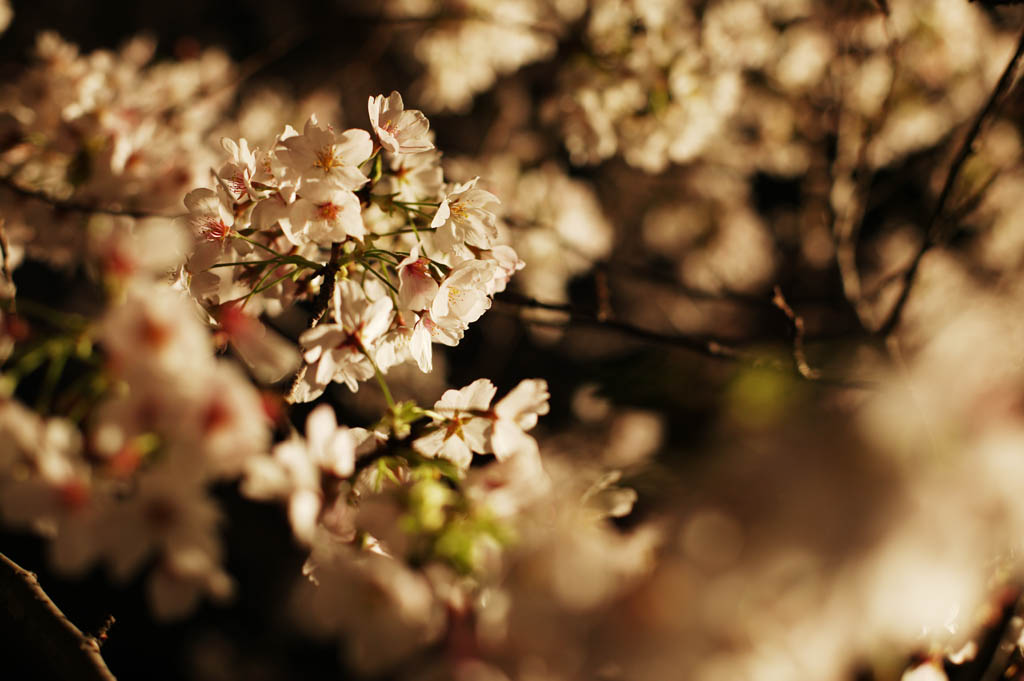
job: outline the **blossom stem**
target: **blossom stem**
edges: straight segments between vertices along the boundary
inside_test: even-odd
[[[372,267],[372,265],[360,259],[360,263],[364,266],[365,270],[372,274],[382,281],[393,293],[398,294],[398,290],[391,281],[382,274]]]
[[[412,233],[418,234],[421,232],[432,232],[436,231],[436,228],[430,227],[419,228],[414,227],[410,228],[406,228],[380,234],[374,236],[381,237],[395,236],[403,234]]]
[[[393,198],[392,202],[397,205],[405,207],[406,206],[426,206],[439,207],[440,203],[436,202],[422,201],[408,201],[394,200]]]
[[[232,234],[232,238],[238,239],[247,242],[272,254],[279,258],[284,257],[284,255],[255,240],[239,234]]]
[[[393,412],[395,409],[395,403],[382,373],[374,360],[365,348],[361,348],[364,355],[367,358],[374,370],[377,382],[380,386],[386,402],[389,408]]]
[[[249,261],[243,261],[219,263],[211,265],[208,269],[256,265],[263,265],[280,262],[280,258],[273,258],[273,259]]]

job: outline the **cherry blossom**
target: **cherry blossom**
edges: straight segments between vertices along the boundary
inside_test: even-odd
[[[405,154],[429,151],[435,146],[428,136],[429,124],[425,116],[419,110],[405,110],[401,94],[394,90],[386,99],[382,94],[368,99],[368,110],[371,124],[382,147],[389,152]]]
[[[486,434],[491,424],[485,415],[496,392],[495,386],[487,379],[479,379],[460,390],[447,390],[434,405],[434,430],[412,443],[415,449],[426,456],[445,458],[463,469],[468,468],[474,452],[484,453],[488,451]]]
[[[307,122],[301,135],[285,138],[276,152],[277,157],[290,168],[300,174],[302,180],[318,180],[330,182],[345,190],[353,191],[363,186],[369,179],[358,168],[372,155],[372,143],[368,132],[356,129],[347,130],[338,135],[333,130],[319,126],[314,115]]]

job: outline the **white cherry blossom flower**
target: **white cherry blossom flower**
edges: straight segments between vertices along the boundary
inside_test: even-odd
[[[388,170],[375,187],[375,192],[393,195],[395,199],[406,201],[439,201],[443,182],[443,171],[441,165],[441,154],[436,149],[419,153],[391,154],[387,165]]]
[[[410,250],[409,256],[402,260],[397,268],[400,283],[399,288],[399,303],[402,309],[418,311],[429,308],[440,287],[430,271],[430,260],[420,255],[420,244],[416,243]]]
[[[480,256],[481,260],[492,261],[497,264],[494,276],[487,288],[488,296],[504,291],[509,281],[514,274],[525,267],[525,263],[511,246],[503,245],[496,245],[492,249],[481,251]]]
[[[496,392],[495,386],[487,379],[479,379],[460,390],[447,390],[434,406],[434,410],[441,418],[434,421],[436,429],[413,442],[414,449],[425,456],[444,458],[465,470],[472,461],[473,452],[486,453],[488,449],[486,436],[491,424],[489,418],[485,415]]]
[[[189,212],[187,220],[198,238],[213,241],[222,241],[231,233],[235,218],[232,208],[232,202],[225,192],[201,188],[192,191],[187,194],[184,200],[185,205]]]
[[[525,432],[533,428],[538,420],[538,416],[548,413],[549,409],[548,401],[550,397],[546,381],[539,379],[529,379],[521,382],[495,405],[493,412],[495,416],[490,442],[492,451],[499,460],[504,460],[523,452],[537,452],[537,442]]]
[[[305,180],[309,179],[330,181],[344,189],[354,192],[369,180],[358,167],[371,156],[373,146],[369,133],[363,130],[351,129],[337,135],[329,128],[325,129],[318,126],[315,116],[306,123],[303,134],[284,139],[276,152],[277,158],[293,169]]]
[[[310,181],[303,183],[300,197],[288,207],[286,213],[277,219],[287,239],[294,245],[303,246],[311,243],[327,246],[334,242],[339,242],[351,237],[361,240],[367,231],[363,222],[359,200],[354,193],[330,181]]]
[[[434,144],[428,137],[429,123],[425,116],[419,110],[405,110],[401,94],[394,90],[386,99],[383,95],[369,98],[368,105],[369,117],[375,133],[382,147],[390,152],[403,154],[422,152],[434,149]]]
[[[341,478],[348,478],[354,471],[356,440],[349,428],[338,426],[334,413],[329,405],[320,405],[307,416],[305,438],[294,437],[276,446],[271,457],[261,457],[250,461],[242,487],[243,494],[258,499],[287,498],[289,519],[296,537],[304,543],[312,544],[323,505],[322,478],[325,474]]]
[[[465,244],[484,249],[491,248],[497,238],[496,216],[490,207],[500,204],[499,199],[490,192],[476,187],[479,176],[465,183],[457,184],[452,191],[448,193],[432,220],[431,227],[435,229],[435,242],[441,251],[451,251]]]
[[[494,276],[496,267],[493,261],[467,260],[455,266],[441,283],[430,307],[430,315],[435,324],[442,327],[465,329],[469,324],[478,320],[491,305],[491,301],[488,295],[488,288]]]
[[[140,474],[131,495],[118,503],[112,513],[104,546],[104,555],[116,580],[126,580],[135,574],[149,556],[155,553],[168,558],[182,552],[198,550],[212,556],[219,556],[220,542],[217,529],[220,519],[220,513],[212,498],[206,493],[201,474],[180,465],[170,465],[166,463]]]
[[[358,382],[373,377],[374,369],[369,357],[375,350],[375,343],[391,324],[393,313],[393,305],[390,297],[385,296],[371,302],[359,286],[350,280],[342,280],[336,284],[333,301],[335,323],[319,325],[303,333],[299,339],[304,359],[309,366],[297,391],[296,400],[305,402],[316,398],[333,381],[345,383],[353,393],[358,390]]]
[[[301,358],[293,343],[266,326],[255,317],[245,314],[239,304],[226,304],[217,311],[216,317],[221,329],[242,359],[259,380],[266,383],[274,383],[295,372],[301,362]]]
[[[432,369],[432,337],[422,316],[412,326],[401,324],[397,325],[381,339],[377,353],[376,360],[382,372],[386,372],[392,367],[410,361],[415,361],[422,372],[429,373]]]
[[[221,144],[225,151],[231,155],[231,160],[223,165],[217,173],[218,178],[231,195],[234,201],[238,202],[245,198],[256,199],[257,191],[252,184],[258,175],[265,175],[264,179],[269,179],[269,175],[264,169],[264,155],[256,148],[250,149],[246,138],[241,138],[237,141],[226,137],[221,140]]]
[[[112,307],[101,322],[98,337],[106,349],[116,371],[123,375],[140,375],[151,376],[155,373],[167,376],[200,372],[213,363],[212,348],[209,335],[196,314],[194,306],[180,293],[163,286],[152,284],[133,288],[123,304]]]
[[[206,595],[217,601],[225,601],[234,594],[234,582],[220,564],[219,551],[212,552],[199,547],[188,547],[166,555],[155,567],[147,582],[147,597],[155,617],[161,620],[177,620],[185,617],[195,610],[201,597]]]
[[[184,460],[198,460],[199,465],[215,475],[229,477],[239,474],[244,469],[247,459],[266,451],[270,444],[270,430],[259,394],[237,365],[221,360],[182,387],[185,409],[174,437],[174,452]]]

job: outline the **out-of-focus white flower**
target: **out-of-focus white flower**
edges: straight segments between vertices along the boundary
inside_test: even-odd
[[[245,314],[239,304],[226,304],[217,311],[216,318],[221,328],[240,356],[258,379],[266,383],[274,383],[295,372],[301,362],[301,357],[295,345],[275,331],[268,328],[256,318]]]
[[[194,308],[181,293],[155,284],[144,286],[140,284],[130,290],[124,303],[111,308],[101,322],[98,337],[107,351],[114,369],[121,374],[174,376],[194,374],[213,363],[212,348],[209,335],[197,316]]]
[[[177,431],[169,439],[169,445],[182,460],[196,460],[197,467],[216,476],[235,477],[243,471],[247,460],[266,451],[270,444],[269,423],[259,394],[243,372],[233,363],[220,361],[180,386],[181,397],[184,402]]]
[[[427,151],[434,148],[434,143],[428,138],[429,122],[419,110],[405,110],[401,94],[394,90],[386,99],[383,95],[369,98],[368,105],[369,118],[382,147],[389,152],[407,154]]]
[[[89,248],[103,268],[105,274],[123,280],[138,278],[158,279],[173,271],[183,263],[192,245],[192,239],[181,224],[160,218],[134,221],[126,218],[103,218],[98,216],[90,223]]]
[[[0,0],[0,34],[6,31],[13,17],[13,11],[8,0]]]
[[[901,677],[901,681],[948,681],[948,678],[941,666],[940,662],[927,662],[904,672]]]
[[[314,625],[322,632],[333,632],[341,635],[349,655],[347,659],[364,672],[379,673],[414,652],[434,642],[443,632],[446,619],[444,609],[424,576],[392,558],[373,552],[356,550],[348,546],[318,542],[304,569],[317,586],[308,585],[299,603],[302,621]]]
[[[206,595],[218,601],[228,600],[234,594],[234,584],[230,576],[224,571],[215,555],[195,547],[170,553],[158,562],[147,583],[147,596],[155,617],[162,620],[176,620],[185,617],[194,611],[201,596]]]
[[[322,509],[323,499],[321,480],[325,474],[345,479],[353,474],[355,459],[355,440],[349,429],[337,425],[334,413],[329,405],[320,405],[307,416],[305,439],[294,437],[276,446],[271,457],[260,457],[250,461],[242,487],[243,493],[253,498],[262,499],[284,498],[288,500],[288,514],[294,533],[299,540],[308,544],[312,543]]]
[[[539,416],[548,413],[549,407],[548,401],[550,397],[546,381],[539,379],[527,379],[519,384],[495,405],[493,412],[495,416],[490,444],[493,452],[500,461],[525,451],[529,452],[536,451],[537,447],[536,441],[524,432],[535,427]]]

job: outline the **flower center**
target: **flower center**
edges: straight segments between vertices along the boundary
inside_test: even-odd
[[[331,201],[323,204],[318,204],[317,209],[317,213],[319,218],[325,221],[334,222],[338,219],[338,216],[341,211],[341,206],[334,204]]]
[[[335,153],[334,145],[329,145],[319,149],[316,153],[316,159],[314,166],[323,170],[325,174],[330,172],[333,168],[342,165],[342,159],[340,155]]]

